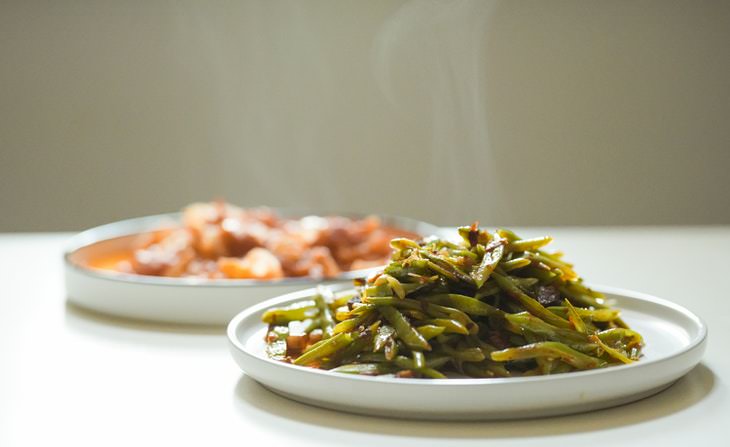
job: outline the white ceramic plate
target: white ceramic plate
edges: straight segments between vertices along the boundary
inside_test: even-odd
[[[614,406],[634,401],[662,391],[698,364],[704,352],[707,328],[697,316],[676,304],[645,294],[604,287],[592,287],[616,302],[615,306],[621,310],[623,319],[645,339],[644,357],[636,363],[602,369],[536,377],[480,379],[405,379],[349,375],[296,366],[268,359],[264,352],[266,327],[261,321],[262,312],[273,307],[279,307],[312,295],[314,290],[300,291],[264,302],[237,315],[228,326],[228,334],[232,355],[244,372],[274,392],[300,402],[333,409],[364,414],[408,418],[451,420],[510,419],[569,414]],[[335,286],[332,290],[344,290],[347,286]]]
[[[289,278],[267,281],[255,280],[176,278],[136,275],[91,268],[87,266],[91,259],[114,255],[129,249],[138,235],[180,224],[180,213],[174,213],[126,220],[86,230],[73,238],[64,256],[66,289],[69,301],[96,311],[131,318],[166,322],[192,324],[225,325],[241,310],[275,296],[313,286],[323,281],[313,278]],[[401,217],[379,216],[383,223],[425,236],[440,233],[439,228],[426,223]],[[297,210],[271,208],[279,215],[285,217],[298,217],[310,215],[342,215],[354,218],[361,218],[366,216],[349,213],[332,213],[319,210]],[[375,268],[347,272],[324,282],[328,284],[351,283],[353,278],[367,276]]]

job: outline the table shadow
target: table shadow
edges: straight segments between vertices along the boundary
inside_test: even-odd
[[[448,421],[423,421],[356,415],[302,404],[282,397],[268,390],[246,375],[242,375],[235,387],[233,394],[233,405],[243,418],[255,418],[259,426],[265,426],[274,431],[281,431],[282,419],[292,420],[308,426],[310,430],[362,433],[400,437],[476,439],[481,438],[524,438],[561,435],[596,431],[631,425],[665,417],[682,411],[703,400],[712,390],[715,384],[715,373],[704,364],[700,364],[664,391],[636,402],[602,410],[571,415],[523,420],[458,422]]]
[[[225,327],[213,325],[193,325],[144,321],[104,314],[78,306],[66,300],[64,316],[64,322],[68,327],[77,332],[96,337],[137,344],[166,346],[195,345],[214,345],[220,347],[225,347],[225,343],[220,340],[225,336]]]

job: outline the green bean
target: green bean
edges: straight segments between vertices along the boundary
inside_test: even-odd
[[[368,352],[364,352],[359,354],[357,360],[360,362],[368,363],[371,362],[389,362],[392,360],[386,360],[384,353]]]
[[[455,308],[427,302],[424,301],[427,313],[432,317],[438,319],[449,319],[457,321],[465,327],[469,333],[476,333],[478,330],[478,325],[464,312]]]
[[[533,263],[533,264],[520,270],[520,274],[537,279],[542,283],[546,285],[552,284],[557,282],[561,284],[562,280],[556,273],[552,272],[549,268],[546,270],[541,268],[537,265]]]
[[[518,314],[509,314],[505,315],[506,320],[511,323],[513,331],[519,334],[525,335],[524,330],[539,337],[535,340],[546,339],[563,343],[575,349],[583,351],[591,351],[595,349],[595,346],[590,344],[586,335],[571,329],[558,328],[547,323],[542,320],[527,313],[522,313]]]
[[[488,354],[498,349],[481,339],[477,336],[473,335],[469,335],[466,340],[470,346],[475,346],[481,348],[481,350],[487,354]]]
[[[596,299],[603,299],[604,297],[603,293],[596,292],[584,286],[581,282],[577,281],[571,281],[566,284],[566,287],[578,293],[590,296]]]
[[[340,322],[335,325],[332,330],[332,334],[335,334],[343,332],[351,332],[364,323],[372,315],[372,311],[368,312],[364,312],[357,316]]]
[[[414,367],[415,361],[412,361],[403,356],[399,356],[391,361],[387,360],[382,356],[366,354],[361,356],[361,360],[374,363],[358,363],[346,365],[334,369],[331,371],[355,374],[376,375],[393,373],[399,370],[404,370],[411,369],[431,379],[444,379],[447,377],[435,369],[429,367],[427,363],[423,363],[421,367]]]
[[[564,299],[564,304],[567,310],[568,318],[569,322],[572,324],[576,331],[584,334],[587,332],[585,323],[583,321],[580,315],[570,302],[568,299]]]
[[[430,355],[426,357],[426,368],[432,368],[437,369],[442,367],[453,360],[449,355]]]
[[[568,283],[559,287],[559,291],[564,295],[568,297],[573,303],[581,306],[592,307],[599,309],[605,308],[606,307],[602,302],[591,296],[587,294],[581,292],[572,287]]]
[[[595,309],[575,308],[574,306],[575,311],[583,318],[595,322],[610,322],[615,320],[619,317],[620,313],[617,309]],[[549,306],[548,310],[564,318],[567,318],[568,312],[566,307],[562,306]]]
[[[540,282],[537,278],[532,278],[510,277],[518,287],[524,290],[528,290],[532,288]]]
[[[354,316],[360,315],[364,313],[370,312],[370,311],[375,309],[375,306],[370,304],[362,303],[355,303],[353,306],[352,310],[350,311],[348,315],[349,317]]]
[[[345,305],[354,297],[354,293],[348,293],[338,296],[329,304],[331,309],[335,309]]]
[[[378,311],[392,324],[395,329],[398,336],[409,348],[419,350],[431,350],[431,346],[418,331],[416,331],[400,312],[396,308],[388,306],[378,307]]]
[[[521,239],[520,237],[516,235],[513,231],[506,229],[497,229],[497,234],[501,237],[508,240],[511,244],[513,242]]]
[[[482,316],[486,316],[499,311],[497,309],[490,305],[474,298],[458,294],[438,294],[422,298],[426,301],[455,308],[469,315]]]
[[[401,283],[396,279],[390,275],[384,273],[377,278],[374,284],[377,285],[386,284],[390,287],[392,291],[398,298],[403,299],[405,296],[405,291]]]
[[[628,349],[637,346],[641,346],[643,343],[643,339],[640,334],[632,330],[625,328],[612,328],[597,333],[596,335],[605,343],[610,344],[625,343]],[[629,339],[629,342],[624,342],[623,339]]]
[[[472,272],[471,277],[477,288],[478,289],[482,287],[501,260],[504,253],[504,243],[507,241],[499,240],[487,246],[481,262],[477,268]]]
[[[354,330],[357,326],[357,322],[360,317],[354,317],[340,322],[335,325],[333,329],[333,334],[344,332],[350,332]]]
[[[465,373],[472,377],[481,378],[508,377],[511,376],[510,372],[501,364],[490,362],[481,362],[479,363],[464,363],[463,368]]]
[[[359,356],[359,360],[365,362],[374,362],[389,363],[394,365],[401,369],[413,369],[414,365],[412,360],[405,356],[401,355],[395,357],[389,360],[384,354],[380,353],[364,353]]]
[[[319,311],[314,301],[310,300],[299,302],[284,308],[266,310],[262,317],[262,321],[269,324],[281,325],[289,323],[291,321],[296,321],[314,317],[318,315]]]
[[[353,336],[354,340],[349,345],[329,356],[325,364],[327,367],[331,367],[354,361],[361,352],[368,350],[372,347],[373,339],[372,331],[368,330],[369,331],[360,332]]]
[[[403,309],[420,310],[424,309],[424,305],[419,301],[411,299],[398,299],[393,297],[373,296],[364,296],[363,299],[368,304],[376,306],[390,306]]]
[[[529,265],[533,262],[528,259],[520,257],[522,258],[517,258],[507,261],[505,261],[500,264],[500,268],[504,271],[507,272],[515,270],[520,269]]]
[[[491,353],[491,360],[502,362],[529,359],[533,359],[537,357],[559,358],[566,363],[578,369],[592,369],[605,366],[606,362],[600,359],[586,355],[558,342],[540,342],[517,347],[509,348]]]
[[[418,351],[414,351],[412,360],[404,356],[398,356],[392,359],[389,359],[381,353],[364,353],[360,355],[358,360],[362,362],[370,362],[391,365],[402,370],[412,370],[420,372],[426,369],[431,369],[422,352]]]
[[[465,335],[469,334],[469,331],[464,325],[457,321],[452,319],[437,318],[421,321],[425,325],[429,325],[440,326],[444,328],[446,333],[455,333]]]
[[[333,334],[333,329],[335,325],[331,309],[325,301],[324,296],[327,296],[327,300],[330,302],[334,301],[334,296],[330,289],[325,287],[318,287],[318,294],[313,297],[319,311],[320,326],[323,332],[323,338],[330,338]]]
[[[416,329],[427,341],[443,333],[445,329],[445,327],[428,324],[416,327]]]
[[[556,326],[566,328],[570,328],[570,323],[562,318],[552,313],[540,304],[538,301],[524,293],[518,286],[514,284],[513,280],[508,277],[495,272],[493,275],[498,285],[510,296],[516,300],[530,313]]]
[[[525,257],[541,262],[554,269],[558,269],[566,273],[574,273],[572,269],[572,265],[568,263],[559,260],[545,255],[539,252],[536,253],[530,252],[525,253]]]
[[[567,296],[573,302],[583,306],[601,309],[607,308],[600,294],[598,294],[586,288],[577,282],[569,282],[559,288],[560,292]],[[620,327],[625,328],[629,328],[621,318],[616,318],[613,322]]]
[[[612,348],[607,345],[596,335],[589,336],[592,341],[599,345],[602,350],[606,352],[609,356],[622,362],[626,364],[633,363],[633,360],[629,358],[625,355],[616,349]]]
[[[448,345],[441,345],[440,349],[446,354],[457,360],[468,362],[478,362],[483,361],[486,357],[484,352],[479,348],[474,347],[470,348],[458,349],[453,348]]]
[[[431,282],[432,282],[430,278],[426,278],[425,282],[409,283],[400,283],[406,295],[412,294],[418,291],[427,289],[432,286]],[[413,280],[416,274],[410,273],[407,274],[409,280]]]
[[[417,371],[428,378],[437,379],[444,379],[448,377],[446,376],[435,369],[425,367],[420,369]]]
[[[456,249],[452,250],[452,255],[458,256],[471,259],[472,260],[478,260],[479,256],[478,254],[466,249]]]
[[[419,370],[425,367],[425,357],[422,351],[412,351],[413,364],[413,368],[417,370]]]
[[[374,285],[370,286],[363,289],[364,292],[363,295],[368,296],[375,296],[392,297],[392,290],[387,283],[380,283],[382,284]]]
[[[390,246],[396,250],[419,249],[420,247],[418,243],[414,241],[410,240],[406,238],[395,238],[390,241]]]
[[[508,250],[514,252],[531,251],[536,250],[544,246],[549,244],[553,239],[549,236],[540,237],[529,239],[523,239],[510,242],[508,246]]]
[[[330,338],[321,340],[313,345],[301,355],[295,359],[293,363],[297,365],[308,365],[314,362],[330,355],[350,344],[353,340],[352,336],[348,333],[339,333]]]
[[[480,299],[494,295],[498,294],[501,290],[496,284],[492,282],[488,282],[477,291],[474,297],[476,299]]]

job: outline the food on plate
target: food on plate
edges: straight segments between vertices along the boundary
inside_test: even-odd
[[[542,375],[593,369],[635,362],[641,357],[642,336],[629,328],[621,319],[619,310],[610,307],[600,294],[588,288],[561,253],[548,253],[542,248],[553,240],[549,236],[523,239],[505,228],[491,233],[474,226],[458,228],[460,243],[432,238],[417,242],[406,238],[394,238],[390,244],[395,251],[389,264],[366,281],[357,282],[355,291],[337,294],[322,286],[314,296],[283,308],[266,310],[261,319],[269,325],[266,337],[266,352],[271,359],[343,373],[419,378],[475,377],[482,378]]]
[[[334,277],[345,271],[381,266],[388,262],[391,251],[389,241],[395,237],[418,237],[414,233],[386,226],[375,216],[358,219],[339,216],[309,216],[298,219],[283,218],[267,208],[244,209],[222,202],[192,204],[183,210],[182,227],[157,231],[141,237],[133,253],[128,258],[116,263],[116,271],[152,276],[252,279],[264,280],[306,276],[325,278]]]

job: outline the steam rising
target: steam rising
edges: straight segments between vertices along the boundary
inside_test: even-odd
[[[206,67],[205,76],[193,81],[202,83],[190,91],[199,93],[198,104],[211,107],[200,114],[206,119],[207,160],[214,175],[206,177],[206,186],[232,201],[246,205],[292,205],[409,215],[442,223],[454,223],[476,218],[494,220],[494,216],[478,214],[488,207],[491,215],[504,210],[487,130],[487,31],[495,0],[413,0],[384,15],[372,14],[370,21],[356,29],[344,43],[333,39],[336,16],[332,11],[302,6],[299,2],[244,2],[231,11],[200,6],[195,14],[181,13],[174,20],[183,49],[177,57],[200,56],[184,63]],[[380,181],[367,188],[357,186],[348,167],[353,161],[347,151],[367,151],[367,157],[358,154],[364,169],[381,169],[371,160],[390,159],[391,165],[378,172],[384,178],[402,178],[398,188],[390,188]],[[418,157],[417,167],[398,177],[404,163]],[[403,136],[382,125],[392,122],[403,124]],[[368,113],[383,113],[385,120],[369,120]],[[368,134],[374,135],[368,142],[352,145]],[[371,53],[350,52],[350,45]],[[411,194],[408,188],[415,188],[427,194]],[[192,176],[198,175],[197,164],[190,167]],[[366,97],[374,93],[383,95],[375,100]],[[199,195],[194,198],[205,201],[209,195]],[[391,154],[404,149],[412,153]]]
[[[429,118],[431,131],[430,164],[433,178],[445,186],[443,202],[449,212],[458,212],[459,204],[453,197],[475,193],[496,192],[498,186],[489,149],[489,138],[487,126],[485,85],[486,69],[486,34],[489,17],[496,2],[479,0],[427,1],[414,0],[406,4],[387,20],[375,39],[373,58],[375,75],[381,89],[395,109],[407,119]]]

